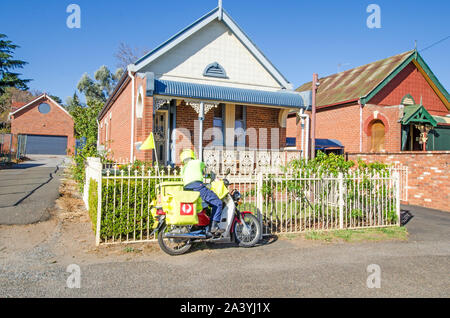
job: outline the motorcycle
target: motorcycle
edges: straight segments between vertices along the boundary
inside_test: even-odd
[[[214,173],[210,174],[211,182],[208,186],[223,202],[219,231],[212,235],[208,230],[210,226],[209,207],[203,205],[197,191],[184,191],[182,182],[164,182],[160,185],[155,204],[151,211],[157,223],[155,230],[160,248],[169,255],[181,255],[190,250],[193,244],[198,242],[229,243],[233,242],[242,247],[251,247],[256,245],[261,237],[261,226],[257,218],[249,211],[240,211],[239,207],[242,203],[242,196],[237,189],[229,191],[230,182],[226,178],[229,173],[228,169],[223,180],[217,179]]]

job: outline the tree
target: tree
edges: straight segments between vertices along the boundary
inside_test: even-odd
[[[66,108],[69,113],[72,113],[77,107],[81,106],[81,103],[79,99],[77,94],[75,92],[73,96],[74,97],[68,97],[66,100]]]
[[[126,70],[128,65],[131,64],[135,63],[138,59],[146,54],[149,50],[147,49],[139,48],[135,47],[134,49],[129,46],[128,44],[121,42],[118,47],[117,51],[114,55],[118,62],[117,65],[118,67],[124,69],[122,70]]]
[[[12,41],[8,40],[6,34],[0,34],[0,95],[4,94],[6,87],[13,87],[24,90],[28,90],[27,83],[31,81],[28,79],[21,79],[19,78],[21,74],[12,71],[22,68],[27,64],[27,62],[20,60],[13,59],[14,50],[20,47],[12,43]]]
[[[33,92],[20,90],[14,87],[7,87],[4,89],[4,93],[0,95],[0,114],[7,113],[11,112],[11,106],[13,102],[17,102],[25,104],[28,103],[34,99],[36,95]]]
[[[86,137],[86,146],[91,146],[96,145],[97,139],[97,131],[98,127],[97,122],[97,117],[104,104],[100,101],[90,100],[87,103],[87,107],[80,105],[75,106],[71,111],[72,116],[74,121],[75,137],[77,138]]]
[[[112,92],[123,73],[123,69],[118,69],[115,74],[112,74],[110,70],[104,65],[96,71],[94,75],[95,81],[91,79],[87,73],[84,73],[77,85],[77,89],[83,94],[85,95],[87,102],[92,101],[106,102],[107,99]]]
[[[52,95],[48,94],[48,96],[60,105],[63,106],[63,102],[61,98],[55,95]]]

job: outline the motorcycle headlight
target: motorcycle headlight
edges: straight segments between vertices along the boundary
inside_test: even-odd
[[[235,190],[236,191],[233,191],[232,195],[233,201],[237,202],[241,199],[241,195],[239,191]]]

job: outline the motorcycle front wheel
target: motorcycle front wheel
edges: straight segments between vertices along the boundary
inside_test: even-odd
[[[189,239],[185,239],[177,238],[178,239],[164,237],[164,234],[169,233],[167,232],[181,234],[189,232],[189,228],[185,226],[177,226],[169,225],[165,224],[161,229],[158,234],[158,243],[161,249],[166,253],[173,256],[177,255],[181,255],[185,253],[192,247],[192,243]]]
[[[257,244],[259,240],[261,233],[261,226],[258,220],[254,215],[250,214],[243,215],[243,219],[247,227],[245,229],[244,224],[236,222],[234,228],[234,233],[236,242],[242,247],[251,247]]]

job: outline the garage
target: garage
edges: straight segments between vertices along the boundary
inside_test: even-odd
[[[37,135],[27,135],[26,142],[26,154],[43,154],[64,155],[66,154],[67,146],[67,136],[59,136]]]
[[[75,144],[73,119],[66,109],[45,93],[34,100],[10,113],[11,123],[11,133],[19,135],[26,136],[26,144],[25,148],[26,154],[53,155],[69,155],[73,153]]]

